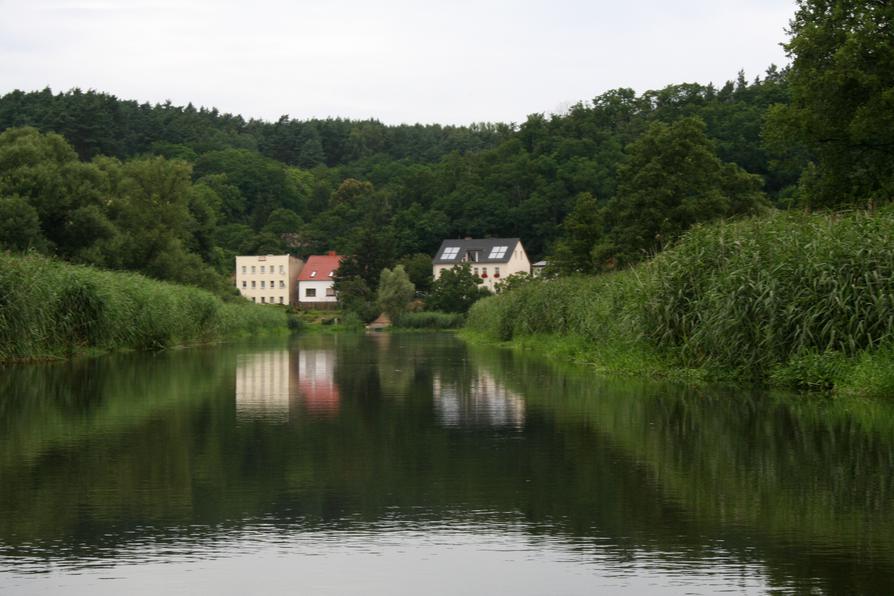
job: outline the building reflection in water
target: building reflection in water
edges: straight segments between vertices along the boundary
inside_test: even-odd
[[[486,426],[522,428],[525,417],[525,404],[523,398],[496,381],[492,375],[479,370],[472,377],[458,381],[446,381],[439,375],[435,375],[433,381],[433,392],[436,413],[440,422],[447,426]]]
[[[331,415],[338,412],[340,404],[340,396],[338,387],[335,381],[335,370],[336,356],[334,350],[301,350],[293,355],[293,361],[297,363],[296,372],[297,389],[294,393],[307,411],[317,415]]]
[[[290,404],[290,380],[289,351],[282,350],[238,355],[236,371],[236,411],[238,419],[260,419],[280,421],[288,421]]]
[[[257,420],[284,422],[308,413],[314,416],[327,416],[336,414],[339,410],[340,396],[334,377],[336,356],[334,350],[305,350],[295,351],[281,350],[240,355],[237,360],[236,373],[236,414],[238,420]]]

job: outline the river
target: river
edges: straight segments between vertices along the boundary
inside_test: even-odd
[[[0,368],[0,593],[131,594],[533,594],[894,593],[894,406],[885,402],[784,395],[730,388],[694,389],[668,383],[601,377],[584,368],[546,362],[536,356],[465,344],[450,334],[381,334],[373,335],[310,335],[149,354],[124,354],[59,363]]]

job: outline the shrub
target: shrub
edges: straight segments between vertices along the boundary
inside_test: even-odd
[[[459,313],[447,313],[436,311],[422,311],[420,312],[409,312],[401,314],[394,322],[395,327],[414,329],[452,329],[462,327],[465,321],[465,316]]]

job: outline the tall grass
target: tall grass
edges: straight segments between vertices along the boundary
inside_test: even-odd
[[[579,338],[593,351],[619,351],[634,346],[647,357],[659,357],[667,366],[712,371],[737,378],[776,381],[809,389],[859,384],[861,379],[876,379],[875,385],[890,387],[894,373],[879,370],[894,365],[894,350],[882,348],[894,345],[894,210],[856,214],[841,216],[782,212],[732,223],[711,224],[692,229],[676,246],[633,270],[596,277],[573,277],[536,283],[478,302],[469,313],[467,327],[492,339],[521,341],[544,334]]]
[[[286,327],[286,316],[283,310],[244,303],[225,303],[218,297],[204,290],[151,280],[136,274],[101,271],[92,268],[72,265],[43,257],[0,254],[0,361],[7,360],[63,356],[82,349],[110,350],[123,348],[142,349],[159,349],[179,344],[205,342],[264,329]]]
[[[677,349],[684,362],[700,366],[717,364],[761,379],[775,367],[803,355],[835,353],[849,358],[894,341],[894,212],[886,210],[876,214],[859,213],[843,217],[786,213],[729,224],[697,227],[678,246],[655,259],[649,266],[651,284],[643,320],[644,332],[657,346]]]

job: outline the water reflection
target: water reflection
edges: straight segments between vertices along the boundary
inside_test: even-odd
[[[327,417],[338,413],[340,398],[339,390],[335,380],[335,367],[336,355],[334,350],[310,349],[300,350],[280,350],[237,355],[235,394],[237,419],[242,421],[261,420],[283,422],[295,419],[303,414]]]
[[[518,593],[612,591],[712,592],[726,585],[741,591],[884,593],[894,582],[894,412],[892,404],[746,394],[595,377],[585,370],[555,366],[508,352],[467,346],[445,335],[322,336],[154,355],[129,355],[52,365],[14,367],[0,371],[0,590],[27,591],[63,584],[78,592],[129,592],[142,578],[176,575],[184,591],[200,591],[189,580],[215,568],[224,576],[251,576],[263,566],[266,591],[370,591],[376,577],[401,576],[404,592],[437,592],[425,576],[452,587],[456,568],[480,574],[466,591],[481,592],[493,569]],[[340,562],[341,576],[357,585],[328,584],[310,557]],[[21,574],[54,570],[45,584]],[[101,584],[103,572],[125,583]],[[207,591],[227,591],[227,581]]]
[[[275,421],[286,421],[289,417],[290,403],[293,392],[292,370],[290,366],[290,353],[285,350],[238,355],[237,359],[235,391],[236,409],[237,418],[245,420],[264,419]]]
[[[525,410],[524,399],[518,394],[511,391],[485,371],[479,371],[466,383],[444,381],[438,373],[433,378],[433,393],[437,415],[440,422],[448,426],[501,426],[519,428],[523,426]]]
[[[308,412],[323,416],[336,414],[339,410],[340,394],[335,378],[335,371],[336,355],[334,350],[306,349],[293,353],[293,361],[296,365],[293,369],[296,374],[297,380],[292,386],[297,388],[296,394]]]

